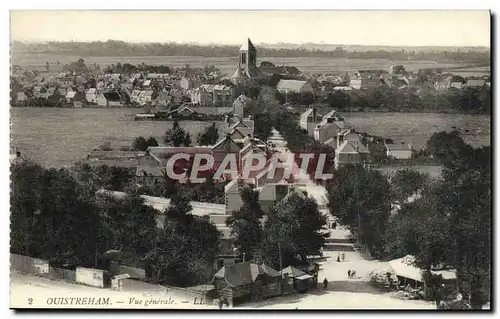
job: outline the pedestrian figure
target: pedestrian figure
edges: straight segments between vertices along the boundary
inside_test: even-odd
[[[342,253],[342,261],[345,261],[345,253]]]
[[[349,268],[348,273],[348,277],[350,280],[351,276],[351,271]]]
[[[324,286],[325,291],[326,290],[328,285],[328,280],[325,278],[323,282]]]
[[[222,298],[220,299],[219,300],[219,309],[221,310],[223,307],[224,302]]]
[[[340,255],[337,257],[337,262],[341,262]]]
[[[353,278],[357,278],[355,277],[356,275],[356,271],[354,270],[351,271],[351,277]]]

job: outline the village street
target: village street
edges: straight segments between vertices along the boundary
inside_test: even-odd
[[[339,250],[325,251],[323,260],[319,261],[320,269],[318,277],[319,287],[307,293],[284,296],[257,302],[246,303],[237,308],[248,309],[262,308],[293,309],[407,309],[435,309],[434,303],[417,300],[403,300],[393,297],[388,293],[380,292],[369,284],[369,273],[374,270],[387,269],[388,263],[366,259],[359,251],[344,251],[350,244],[333,244]],[[331,239],[340,241],[347,238],[349,234],[347,230],[338,227],[331,231]],[[356,270],[356,279],[349,279],[347,273],[350,268]],[[345,253],[345,261],[337,262],[338,253]],[[325,278],[329,281],[326,291],[322,283]]]

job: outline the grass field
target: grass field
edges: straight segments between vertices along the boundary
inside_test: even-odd
[[[152,136],[160,140],[165,131],[171,127],[172,122],[154,121],[134,121],[133,117],[137,110],[131,109],[65,109],[43,108],[11,108],[11,141],[27,157],[44,165],[57,167],[69,165],[86,156],[91,149],[100,144],[109,141],[112,146],[130,145],[136,136]],[[422,148],[430,136],[435,132],[450,130],[454,126],[473,131],[482,130],[481,134],[474,136],[464,136],[465,140],[475,146],[490,145],[491,117],[483,115],[396,113],[343,113],[347,123],[360,131],[394,139],[396,141],[404,141],[411,142],[415,148]],[[179,124],[190,132],[193,140],[207,126],[212,122],[198,122],[184,121]],[[220,121],[219,126],[224,125]]]
[[[346,123],[360,132],[366,132],[374,135],[392,139],[396,142],[409,142],[417,149],[423,148],[432,134],[442,131],[451,131],[453,126],[465,130],[472,132],[482,131],[473,135],[463,135],[462,138],[468,143],[476,147],[491,144],[491,117],[484,115],[425,113],[373,113],[357,112],[349,113],[343,112]]]
[[[429,68],[450,67],[459,66],[459,64],[453,64],[439,63],[431,61],[392,61],[384,59],[353,59],[331,58],[292,58],[266,57],[258,56],[257,63],[259,64],[263,61],[269,61],[277,65],[293,65],[303,72],[310,73],[339,72],[350,72],[362,69],[388,69],[391,65],[396,64],[404,65],[406,69],[411,71],[423,68]],[[140,64],[143,63],[156,65],[161,64],[176,67],[182,67],[188,64],[192,67],[203,67],[206,65],[214,65],[219,68],[224,73],[232,75],[236,69],[237,61],[237,52],[234,57],[205,57],[183,56],[163,56],[129,57],[82,57],[87,64],[96,63],[103,66],[111,64],[122,63]],[[43,53],[24,53],[16,52],[11,57],[11,62],[13,65],[44,70],[46,62],[54,63],[59,60],[63,65],[78,60],[78,56],[59,55]]]
[[[131,144],[134,138],[141,136],[147,137],[153,136],[160,142],[165,131],[171,128],[173,122],[155,121],[134,121],[133,117],[137,110],[129,109],[66,109],[44,108],[11,108],[11,141],[25,156],[44,165],[58,167],[70,165],[86,156],[95,146],[108,142],[114,147]],[[200,122],[184,121],[179,124],[191,133],[192,140],[196,141],[196,135],[207,126],[211,125],[211,122]]]

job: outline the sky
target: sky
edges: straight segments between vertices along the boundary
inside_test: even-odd
[[[11,40],[35,42],[44,41],[105,41],[109,39],[133,42],[158,42],[240,44],[248,37],[255,43],[314,43],[358,45],[419,46],[490,46],[490,15],[488,11],[351,11],[44,11],[11,11]]]

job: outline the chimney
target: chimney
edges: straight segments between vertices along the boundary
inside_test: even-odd
[[[338,149],[343,142],[344,140],[344,136],[341,132],[339,135],[338,133],[337,140],[337,147]]]

